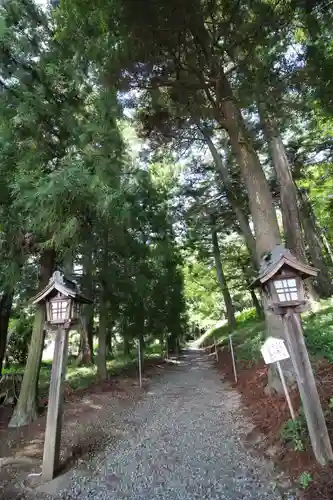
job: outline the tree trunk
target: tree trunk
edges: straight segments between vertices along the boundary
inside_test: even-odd
[[[264,254],[273,250],[281,241],[277,220],[271,193],[257,154],[254,148],[245,126],[244,120],[238,107],[228,80],[221,70],[218,91],[220,98],[216,111],[217,116],[220,120],[221,125],[225,128],[229,136],[233,153],[238,163],[248,193],[249,205],[255,232],[257,257],[259,261]],[[265,299],[263,301],[267,330],[267,334],[279,338],[283,336],[283,331],[281,318],[268,308]],[[284,393],[279,375],[275,367],[270,365],[268,381],[269,390]],[[295,376],[290,360],[281,362],[288,381],[295,381]]]
[[[93,343],[93,338],[94,330],[93,326],[94,314],[94,304],[88,304],[84,306],[83,317],[83,322],[84,332],[82,332],[82,347],[86,361],[90,364],[94,362]],[[82,290],[85,295],[90,298],[93,298],[94,294],[93,277],[93,257],[90,248],[83,252],[82,261],[83,272],[82,281]]]
[[[319,271],[318,275],[316,279],[318,292],[321,297],[329,297],[332,293],[332,285],[325,260],[323,255],[322,240],[320,236],[312,210],[311,206],[306,194],[300,190],[298,190],[298,195],[300,206],[301,219],[312,263]]]
[[[258,318],[263,318],[264,316],[264,312],[263,307],[261,302],[258,298],[257,295],[251,285],[252,280],[246,267],[243,263],[241,266],[244,278],[248,289],[250,293],[254,308],[256,309],[256,314]]]
[[[240,111],[236,105],[229,83],[224,75],[221,78],[221,97],[223,97],[220,102],[224,119],[222,122],[228,132],[233,152],[240,167],[243,179],[247,188],[250,210],[253,222],[256,239],[256,250],[259,260],[265,253],[274,249],[276,245],[281,243],[277,220],[271,193],[257,154],[253,146],[249,137]]]
[[[129,356],[131,351],[131,344],[128,338],[125,336],[123,339],[123,351],[125,356]]]
[[[270,116],[264,104],[260,103],[258,107],[260,114],[261,123],[266,140],[268,144],[270,154],[280,188],[280,195],[283,224],[286,246],[301,262],[306,262],[306,257],[305,246],[300,217],[297,196],[297,189],[293,180],[289,162],[285,148],[276,122],[274,118]],[[319,298],[312,284],[312,280],[308,280],[306,284],[307,292],[310,301],[313,305]]]
[[[1,298],[0,303],[0,377],[2,373],[2,367],[5,354],[6,350],[7,340],[9,321],[11,313],[14,292],[4,292]]]
[[[97,374],[99,379],[104,380],[107,378],[106,356],[107,352],[107,337],[108,315],[108,305],[106,295],[106,289],[101,289],[100,308],[99,319],[98,342],[97,365]]]
[[[159,340],[161,353],[161,357],[163,358],[165,354],[165,339],[164,332],[161,332],[159,338],[160,336]]]
[[[236,329],[236,322],[232,300],[224,273],[223,269],[218,241],[216,226],[215,216],[211,213],[210,217],[213,251],[217,277],[220,286],[224,301],[225,305],[228,324],[231,330]]]
[[[112,343],[112,337],[113,339],[112,331],[112,327],[110,328],[109,326],[107,333],[107,357],[111,357],[112,355],[113,350]]]
[[[80,338],[79,353],[76,362],[78,366],[89,365],[93,363],[92,353],[89,341],[88,327],[87,323],[87,319],[84,314],[81,320],[80,334]]]
[[[19,427],[30,423],[37,418],[37,411],[38,383],[44,340],[45,305],[37,305],[35,314],[31,341],[29,347],[28,356],[18,401],[8,427]],[[54,250],[48,249],[42,252],[40,259],[39,289],[45,287],[53,273],[55,261],[55,254]]]
[[[240,229],[249,252],[253,265],[256,270],[258,267],[258,262],[255,239],[253,235],[250,227],[248,218],[244,211],[240,205],[236,195],[232,187],[228,170],[216,148],[211,138],[208,129],[200,128],[206,143],[210,151],[215,163],[216,169],[220,177],[225,188],[228,200],[235,214],[239,224]]]
[[[322,236],[323,243],[325,247],[327,253],[330,258],[331,262],[332,265],[333,263],[333,251],[331,246],[326,236],[322,230],[321,236]]]
[[[262,318],[264,314],[263,315],[263,310],[260,302],[254,290],[251,287],[250,292],[251,298],[256,311],[256,314],[258,318]]]
[[[281,208],[286,246],[296,257],[304,262],[306,261],[305,252],[305,248],[298,208],[296,187],[293,181],[289,163],[284,145],[276,123],[275,119],[269,115],[264,105],[259,103],[259,108],[261,123],[268,146],[271,158],[273,163],[280,189]]]

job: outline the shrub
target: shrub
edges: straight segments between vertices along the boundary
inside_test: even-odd
[[[10,326],[9,330],[10,332],[9,339],[7,345],[7,355],[10,361],[19,364],[25,364],[27,358],[29,345],[31,337],[32,332],[33,316],[27,316],[23,314],[13,318],[10,322]]]
[[[242,323],[249,321],[258,320],[255,308],[250,308],[252,309],[248,309],[244,310],[238,314],[236,316],[237,322]]]
[[[307,428],[304,415],[302,412],[299,417],[295,420],[290,419],[286,422],[281,431],[281,438],[284,442],[292,444],[295,451],[304,451],[306,442],[308,437]]]
[[[302,488],[303,489],[307,489],[312,480],[312,475],[305,471],[301,473],[299,477],[299,483]]]
[[[320,358],[326,358],[329,362],[333,363],[333,312],[331,308],[326,308],[321,311],[309,317],[304,323],[304,333],[307,347],[311,355]]]

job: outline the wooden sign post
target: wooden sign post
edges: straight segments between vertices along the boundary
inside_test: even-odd
[[[64,381],[66,373],[67,356],[68,348],[68,334],[69,330],[61,327],[56,334],[54,356],[52,364],[51,379],[49,393],[47,417],[46,426],[44,448],[42,470],[42,480],[49,481],[53,479],[59,467],[60,448],[63,408],[63,395]]]
[[[278,338],[269,337],[265,342],[261,350],[265,363],[268,364],[274,363],[276,362],[280,377],[291,416],[294,421],[295,419],[295,414],[290,397],[288,389],[282,369],[280,362],[281,361],[290,357],[283,340]]]

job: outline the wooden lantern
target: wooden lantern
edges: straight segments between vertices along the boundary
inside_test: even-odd
[[[298,260],[284,246],[276,246],[274,250],[264,255],[261,261],[260,271],[258,276],[251,286],[261,287],[266,296],[267,304],[276,314],[280,314],[282,319],[282,328],[294,369],[314,454],[318,463],[324,465],[333,461],[333,453],[320,400],[316,386],[316,382],[307,350],[303,333],[302,325],[299,313],[304,311],[306,303],[303,284],[303,280],[317,275],[318,270]]]
[[[62,419],[63,389],[63,383],[65,376],[68,345],[68,333],[72,324],[80,320],[80,313],[81,305],[93,302],[81,294],[76,283],[68,279],[59,271],[55,271],[47,286],[36,295],[32,300],[34,304],[45,304],[46,310],[46,317],[48,325],[57,329],[51,375],[45,436],[42,472],[42,476],[43,480],[48,481],[53,479],[59,467],[60,448]]]
[[[304,291],[303,280],[309,277],[316,277],[318,270],[300,261],[293,256],[290,251],[279,244],[273,251],[266,254],[262,258],[258,277],[254,281],[251,286],[254,287],[261,287],[267,298],[268,306],[274,308],[277,313],[284,314],[286,309],[292,307],[297,308],[299,312],[306,303]]]
[[[45,303],[46,309],[46,319],[50,326],[57,326],[76,323],[80,320],[81,310],[82,304],[92,303],[90,302],[92,301],[81,294],[76,283],[68,279],[59,271],[55,271],[47,286],[36,295],[32,300],[33,304]]]

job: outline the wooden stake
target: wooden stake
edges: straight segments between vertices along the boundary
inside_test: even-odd
[[[238,381],[236,367],[235,359],[234,354],[232,338],[232,335],[229,335],[229,341],[231,352],[233,368],[235,380],[236,384]]]
[[[46,427],[45,435],[43,459],[42,470],[42,480],[49,481],[53,479],[59,467],[61,435],[63,407],[63,392],[64,386],[63,382],[66,374],[68,343],[68,329],[63,328],[59,328],[56,334],[54,354],[52,365],[48,404]]]
[[[139,339],[138,344],[138,358],[139,376],[139,385],[141,389],[142,387],[142,371],[141,354],[141,343]]]
[[[318,463],[324,466],[328,462],[333,460],[333,455],[332,448],[316,385],[315,379],[303,336],[301,323],[298,315],[290,307],[284,317],[283,315],[284,330],[295,372],[308,428],[314,454]]]
[[[218,351],[217,346],[216,339],[214,336],[214,344],[215,350],[216,362],[218,363],[219,360],[218,355]]]
[[[288,405],[292,419],[295,420],[295,414],[290,397],[288,389],[283,372],[279,361],[277,361],[277,366],[281,380],[285,395]]]

